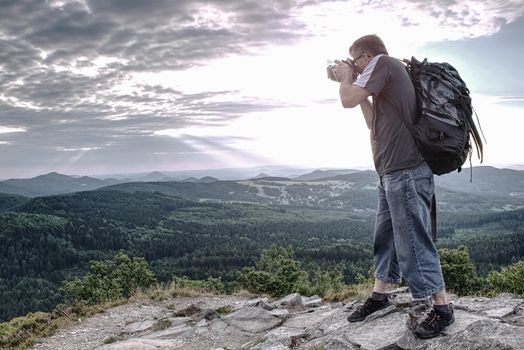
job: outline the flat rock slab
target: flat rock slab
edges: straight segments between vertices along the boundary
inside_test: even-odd
[[[152,319],[146,319],[146,320],[135,322],[127,325],[123,330],[124,333],[134,333],[146,331],[155,325],[156,321]]]
[[[250,350],[289,350],[289,347],[282,344],[278,342],[266,341],[265,342],[258,344],[255,346],[249,349]]]
[[[441,341],[430,345],[424,350],[472,349],[479,350],[491,350],[495,349],[508,350],[524,350],[524,329],[499,322],[495,320],[485,319],[470,324],[463,332],[457,333],[449,337],[441,338]]]
[[[306,335],[303,329],[284,327],[280,327],[270,331],[266,335],[267,340],[273,342],[278,342],[290,346],[292,342],[292,337],[305,337]]]
[[[150,350],[169,349],[173,347],[173,342],[169,341],[158,340],[146,339],[130,339],[113,344],[106,345],[96,348],[98,350]]]
[[[193,332],[194,328],[189,325],[182,324],[180,325],[172,326],[166,329],[157,331],[143,336],[143,338],[156,339],[175,339],[181,336],[189,334]]]
[[[501,294],[495,298],[479,297],[463,297],[454,302],[454,308],[468,310],[466,311],[482,314],[492,318],[503,318],[511,315],[516,311],[518,307],[523,305],[523,300],[516,298],[512,295],[508,294]]]
[[[312,309],[307,312],[292,313],[289,318],[285,321],[284,325],[287,327],[296,328],[310,328],[319,326],[321,324],[328,324],[330,319],[338,312],[338,310],[334,310],[326,306]]]
[[[380,349],[396,343],[404,334],[404,327],[398,325],[406,325],[408,318],[408,314],[396,312],[385,315],[381,318],[369,322],[365,322],[358,324],[350,324],[345,332],[346,339],[350,340],[351,343],[358,345],[363,349],[367,349],[371,350]]]
[[[227,324],[252,333],[260,333],[271,329],[281,324],[283,320],[271,314],[271,312],[259,307],[245,307],[222,318]]]

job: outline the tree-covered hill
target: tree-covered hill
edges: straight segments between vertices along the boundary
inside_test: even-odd
[[[106,186],[112,185],[123,181],[112,179],[104,179],[104,180],[86,176],[80,177],[73,177],[54,172],[28,179],[11,179],[0,182],[0,192],[16,194],[31,197],[42,196],[91,190]]]
[[[58,289],[63,279],[79,274],[87,268],[89,259],[107,259],[120,249],[134,256],[144,256],[152,265],[157,276],[165,280],[175,274],[198,278],[213,276],[224,276],[252,263],[260,250],[272,244],[295,245],[302,247],[316,246],[321,243],[350,242],[361,241],[368,232],[369,224],[346,214],[321,211],[316,209],[285,209],[243,204],[202,203],[158,193],[107,191],[93,191],[64,195],[35,198],[17,207],[16,211],[0,214],[0,278],[2,282],[0,300],[1,320],[37,309],[49,309],[59,300]],[[366,271],[368,263],[359,270]]]
[[[484,195],[507,196],[521,197],[519,198],[524,201],[524,171],[509,169],[503,169],[486,166],[475,167],[471,170],[465,165],[460,173],[455,172],[441,176],[435,176],[437,185],[446,189],[461,192]]]
[[[19,206],[29,200],[29,198],[18,195],[5,193],[0,193],[0,212],[7,211],[18,206]]]
[[[259,203],[269,202],[266,200],[262,199],[257,196],[257,189],[235,181],[192,182],[166,181],[168,182],[132,182],[105,187],[99,190],[119,191],[133,193],[138,191],[143,192],[155,192],[162,193],[167,195],[183,197],[189,199],[205,201],[205,200],[224,201],[238,201]]]
[[[350,174],[340,175],[326,179],[319,179],[312,181],[302,181],[280,178],[264,178],[239,181],[216,181],[208,183],[182,182],[143,182],[125,183],[106,187],[99,190],[131,192],[141,191],[146,192],[155,192],[202,201],[227,202],[245,202],[262,204],[318,207],[326,209],[344,209],[359,215],[373,215],[376,208],[377,195],[376,190],[378,178],[374,172],[368,171],[361,171]],[[447,174],[436,180],[436,189],[438,210],[452,212],[461,211],[465,213],[485,213],[524,208],[524,192],[513,185],[504,184],[504,190],[495,192],[493,183],[483,187],[487,190],[483,193],[476,184],[468,183],[458,186],[454,184],[464,180],[463,175],[455,174]],[[488,181],[484,168],[475,168],[475,175],[478,171],[478,178],[473,183],[477,181],[484,183]],[[444,180],[448,176],[454,178],[459,177],[456,181]],[[491,181],[498,183],[497,177],[493,176]],[[505,170],[496,170],[501,174],[505,174]]]
[[[234,272],[253,264],[260,252],[273,244],[292,247],[305,268],[312,272],[319,267],[341,270],[346,283],[353,283],[358,273],[366,274],[372,264],[372,233],[374,222],[372,211],[365,215],[352,210],[309,205],[302,206],[211,202],[191,200],[159,192],[136,192],[111,190],[107,189],[23,200],[18,206],[0,214],[0,319],[4,320],[36,310],[48,310],[61,300],[59,289],[63,281],[85,273],[90,260],[103,260],[112,257],[119,249],[132,256],[145,257],[158,278],[165,281],[171,279],[173,275],[204,279],[210,276],[221,277],[226,283],[234,280]],[[480,212],[440,212],[439,217],[439,246],[451,248],[464,243],[470,248],[471,256],[482,274],[504,266],[524,257],[524,209],[487,214]],[[369,190],[369,199],[359,198],[355,203],[371,200],[373,193]],[[233,183],[220,184],[230,189],[240,185]],[[297,187],[296,192],[305,190]]]

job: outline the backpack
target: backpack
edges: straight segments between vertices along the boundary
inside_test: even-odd
[[[469,156],[471,166],[471,156],[472,152],[471,139],[475,143],[477,154],[482,164],[483,158],[483,144],[476,126],[472,117],[473,110],[469,90],[457,71],[454,67],[447,63],[436,63],[428,62],[426,58],[421,62],[412,56],[411,60],[404,59],[407,71],[414,85],[417,103],[417,112],[416,119],[412,125],[407,125],[413,136],[426,162],[434,174],[441,175],[457,170],[460,172],[462,166]],[[433,193],[430,210],[432,239],[435,243],[437,239],[436,197]]]
[[[473,110],[469,94],[469,90],[457,71],[454,67],[447,63],[436,63],[428,62],[426,58],[421,62],[412,56],[411,60],[404,59],[408,73],[414,85],[417,102],[417,119],[412,125],[408,126],[426,162],[436,175],[442,175],[456,170],[460,171],[469,155],[470,164],[472,151],[471,138],[475,144],[480,162],[483,162],[483,146],[479,133],[472,117]]]

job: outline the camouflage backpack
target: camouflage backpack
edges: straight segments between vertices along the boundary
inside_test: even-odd
[[[417,119],[413,125],[408,126],[424,158],[432,170],[434,174],[439,175],[445,174],[456,170],[461,171],[461,167],[469,156],[471,163],[471,156],[472,150],[471,139],[475,144],[480,163],[483,159],[483,146],[479,133],[472,117],[473,110],[468,89],[456,69],[447,63],[431,63],[424,59],[421,63],[412,56],[411,60],[403,60],[415,88],[418,108]]]
[[[447,63],[437,63],[427,62],[427,58],[420,62],[412,56],[411,60],[404,59],[408,73],[414,85],[417,102],[417,119],[413,124],[407,126],[411,132],[425,160],[434,174],[439,175],[445,174],[456,170],[461,171],[462,166],[469,156],[471,165],[472,144],[471,139],[475,144],[481,164],[483,160],[483,144],[476,126],[472,117],[473,110],[469,90],[457,71],[454,67]],[[432,198],[430,211],[432,239],[437,241],[436,198],[435,193]]]

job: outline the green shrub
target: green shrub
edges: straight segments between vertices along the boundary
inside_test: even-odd
[[[215,310],[219,315],[225,315],[231,313],[233,311],[233,307],[230,305],[225,305],[220,307]]]
[[[461,296],[466,295],[479,293],[482,284],[482,280],[478,276],[472,261],[471,261],[468,249],[466,246],[461,245],[455,249],[450,250],[445,248],[439,249],[441,264],[443,275],[447,288]]]
[[[250,267],[244,268],[236,277],[243,287],[252,292],[268,294],[275,297],[281,296],[298,291],[300,287],[307,283],[307,273],[301,269],[299,261],[293,259],[293,250],[290,248],[285,248],[277,246],[273,246],[268,249],[262,251],[260,259],[256,262],[256,268]]]
[[[200,292],[209,292],[219,294],[224,293],[225,289],[224,284],[221,278],[209,277],[205,280],[193,280],[186,277],[181,277],[173,276],[172,283],[171,281],[170,289],[173,295],[177,295],[181,293],[178,293],[187,289],[194,290]]]
[[[149,270],[148,265],[144,258],[129,258],[126,254],[119,252],[114,256],[113,260],[99,261],[91,261],[90,271],[84,277],[75,279],[65,283],[62,289],[65,294],[67,300],[71,302],[84,302],[90,305],[111,301],[123,298],[129,298],[137,289],[147,287],[153,284],[155,280],[153,273]]]
[[[343,281],[343,276],[340,270],[334,269],[326,271],[326,270],[317,269],[314,273],[312,279],[311,283],[308,282],[298,291],[302,294],[309,295],[318,295],[322,297],[328,294],[334,294],[340,292],[344,287]]]
[[[488,274],[487,279],[489,289],[488,294],[497,294],[503,292],[508,292],[520,297],[524,297],[524,260],[521,260],[516,263],[503,268],[500,272],[493,271]]]
[[[46,336],[52,333],[58,326],[55,316],[51,314],[42,312],[37,312],[33,313],[30,313],[25,316],[15,318],[7,322],[0,323],[0,349],[24,349],[32,345],[38,337]]]

